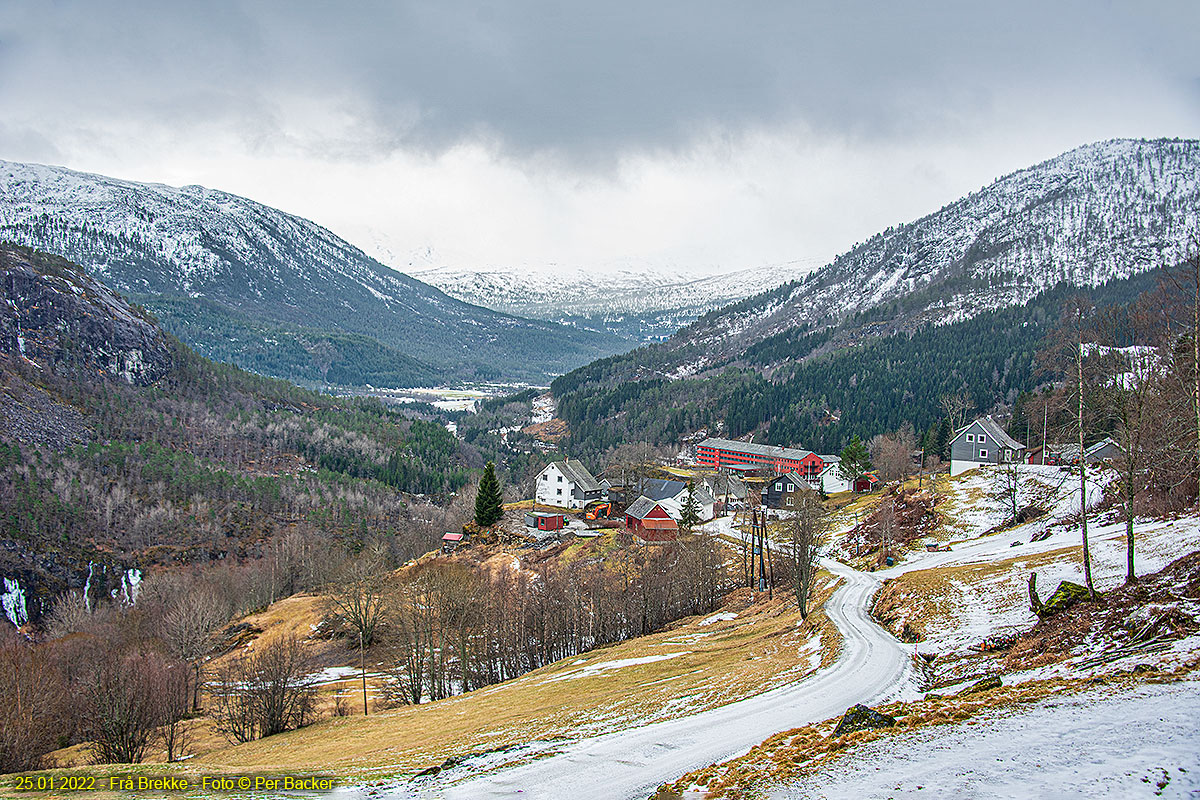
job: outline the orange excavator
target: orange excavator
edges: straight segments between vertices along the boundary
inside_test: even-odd
[[[611,511],[611,502],[597,502],[589,505],[585,510],[585,519],[589,520],[608,519]]]

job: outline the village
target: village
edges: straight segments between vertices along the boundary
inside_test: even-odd
[[[632,543],[651,544],[676,541],[679,535],[729,515],[733,526],[750,523],[750,513],[763,513],[763,520],[780,519],[799,508],[803,493],[817,493],[830,508],[844,507],[854,496],[873,493],[886,488],[876,471],[858,463],[845,463],[840,455],[816,453],[810,450],[709,437],[688,447],[672,461],[610,466],[596,476],[582,460],[565,458],[551,462],[535,477],[533,498],[505,505],[507,515],[500,525],[509,535],[543,547],[569,537],[594,538],[605,531],[620,530]],[[1029,448],[1013,439],[991,415],[983,415],[956,430],[948,444],[950,463],[927,466],[924,451],[911,451],[909,474],[922,476],[933,486],[939,473],[955,477],[982,466],[1019,465],[1075,466],[1079,461],[1079,444],[1055,443]],[[1117,457],[1120,448],[1109,436],[1083,449],[1085,465],[1093,465]],[[447,532],[441,541],[446,554],[471,543],[470,525],[462,532]]]

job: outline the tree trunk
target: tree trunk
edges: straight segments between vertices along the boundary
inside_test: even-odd
[[[1083,400],[1084,388],[1082,343],[1082,319],[1078,319],[1079,335],[1076,352],[1078,389],[1077,417],[1081,498],[1081,507],[1080,511],[1085,583],[1094,600],[1096,596],[1092,575],[1088,534],[1088,514],[1086,488],[1086,460],[1084,456],[1084,427]]]

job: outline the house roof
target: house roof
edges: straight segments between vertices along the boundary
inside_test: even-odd
[[[637,519],[644,519],[659,503],[643,495],[636,500],[626,509],[626,515]]]
[[[644,479],[642,489],[642,495],[655,501],[672,500],[678,499],[681,503],[686,499],[687,483],[683,481],[660,479]],[[708,488],[701,482],[694,485],[694,497],[699,504],[704,505],[714,502],[714,497]]]
[[[545,518],[564,517],[564,514],[557,512],[535,511],[527,512],[527,516],[541,517]]]
[[[747,487],[745,482],[736,476],[725,474],[707,475],[704,480],[705,485],[714,496],[722,496],[727,493],[733,498],[744,499],[747,493]]]
[[[1110,445],[1119,449],[1121,449],[1119,444],[1110,437],[1105,437],[1105,438],[1085,449],[1085,456],[1091,456]]]
[[[599,483],[580,461],[563,460],[552,462],[553,466],[557,467],[570,482],[576,485],[584,492],[601,490]]]
[[[450,542],[460,542],[463,538],[463,533],[448,532],[443,535],[442,540]]]
[[[979,424],[984,430],[999,446],[1017,450],[1024,450],[1026,446],[1011,438],[990,415],[979,418],[958,430],[951,441],[955,441],[974,425]]]
[[[773,458],[801,460],[813,452],[808,450],[789,448],[717,438],[707,438],[696,446],[727,450]]]
[[[647,530],[678,530],[678,523],[672,518],[663,519],[657,518],[648,518],[641,521],[641,526]]]
[[[656,501],[676,497],[686,490],[687,484],[682,481],[649,478],[643,481],[642,490],[643,496]]]
[[[774,477],[764,485],[763,492],[767,491],[774,482],[784,478],[786,478],[798,485],[808,486],[808,480],[795,471],[790,471]]]

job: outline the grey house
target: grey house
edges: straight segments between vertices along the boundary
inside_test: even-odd
[[[1024,459],[1025,446],[1015,441],[989,415],[977,419],[958,431],[950,443],[951,475],[953,476],[985,464],[1021,463]]]

